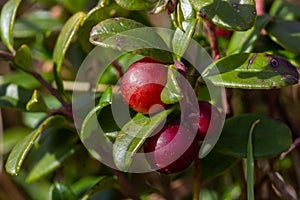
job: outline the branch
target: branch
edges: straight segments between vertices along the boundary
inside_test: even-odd
[[[193,200],[199,200],[200,188],[200,159],[197,157],[194,161],[194,178],[193,176],[194,180],[193,187],[194,187],[193,192]]]
[[[70,111],[71,110],[71,106],[64,100],[57,90],[52,87],[51,84],[48,83],[38,72],[34,71],[30,72],[27,73],[29,73],[37,79],[51,94],[56,97],[59,102],[68,110]]]
[[[7,61],[13,61],[14,57],[12,54],[7,52],[3,51],[0,50],[0,58],[1,58]]]
[[[300,137],[299,137],[296,139],[295,140],[287,151],[282,153],[280,156],[281,159],[285,158],[285,157],[299,146],[300,146]]]
[[[205,23],[207,28],[207,32],[209,37],[212,56],[214,61],[218,60],[221,57],[220,54],[219,50],[217,37],[216,32],[216,26],[211,22],[205,19]]]
[[[133,199],[134,200],[140,200],[140,199],[133,186],[125,177],[123,173],[117,170],[113,169],[112,170],[113,172],[117,177],[120,183],[121,188],[120,189],[123,193],[124,194],[129,197]]]

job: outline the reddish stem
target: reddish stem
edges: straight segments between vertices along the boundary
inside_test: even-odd
[[[216,32],[216,26],[211,22],[207,20],[205,20],[206,25],[207,29],[207,32],[209,37],[212,56],[214,61],[218,60],[221,56],[220,55],[218,44]]]

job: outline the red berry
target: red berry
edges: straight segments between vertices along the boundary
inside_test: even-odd
[[[199,140],[203,140],[207,134],[207,132],[210,126],[210,134],[212,134],[212,135],[217,132],[221,129],[221,114],[216,107],[209,103],[205,101],[198,101],[200,115],[199,119],[198,128],[198,132],[197,137]]]
[[[132,108],[136,111],[145,114],[154,113],[159,111],[168,106],[162,102],[160,96],[162,90],[167,81],[167,67],[162,63],[151,58],[144,58],[132,64],[124,75],[122,79],[121,90],[122,96],[125,102]]]
[[[222,29],[217,27],[216,30],[216,34],[221,37],[229,39],[227,38],[230,38],[231,34],[231,32],[227,30]]]
[[[147,139],[144,144],[144,152],[150,154],[147,154],[147,159],[151,166],[161,172],[169,174],[172,173],[177,173],[182,171],[189,167],[193,160],[197,157],[199,148],[198,147],[198,140],[195,139],[195,135],[190,132],[187,128],[178,124],[169,124],[164,127],[161,131],[154,136]]]

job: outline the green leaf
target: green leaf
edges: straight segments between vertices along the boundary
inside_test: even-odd
[[[90,197],[97,193],[113,187],[116,186],[116,185],[118,182],[115,178],[107,176],[101,176],[98,181],[93,187],[89,189],[82,199],[82,200],[86,200],[90,199]]]
[[[300,11],[300,5],[296,3],[291,3],[287,1],[277,0],[273,1],[273,2],[269,12],[272,16],[276,16],[276,18],[278,18],[286,20],[295,20],[299,19],[300,15],[299,9]]]
[[[202,75],[206,81],[211,81],[213,84],[230,88],[255,89],[268,89],[284,87],[289,85],[296,84],[299,78],[299,75],[295,67],[285,59],[268,54],[262,53],[243,53],[239,54],[236,54],[223,58],[212,64],[207,68],[205,70]]]
[[[48,109],[46,105],[44,100],[40,94],[37,90],[34,90],[34,91],[31,98],[26,105],[26,110],[30,111],[31,112],[46,112]]]
[[[248,200],[254,200],[254,167],[253,148],[253,133],[255,126],[261,121],[257,120],[251,126],[249,133],[247,147],[247,166],[246,170],[247,174],[247,194]]]
[[[290,128],[284,123],[278,120],[275,120],[267,116],[255,114],[244,114],[238,116],[227,119],[223,128],[220,138],[215,147],[221,153],[241,158],[247,157],[247,147],[249,135],[249,131],[254,122],[258,120],[261,121],[255,127],[252,134],[253,134],[252,142],[253,146],[253,154],[254,158],[271,157],[276,156],[285,151],[289,148],[292,142],[292,134]]]
[[[145,10],[151,8],[156,4],[157,0],[126,0],[115,0],[117,4],[124,8],[128,10]]]
[[[129,52],[133,51],[132,53],[144,55],[145,56],[149,56],[162,61],[165,63],[174,61],[170,53],[161,49],[167,50],[168,48],[165,43],[155,29],[148,27],[136,21],[120,17],[116,18],[107,19],[94,26],[91,32],[90,37],[90,42],[96,45],[106,48],[110,48],[115,49],[121,51]]]
[[[17,143],[18,142],[26,136],[32,131],[32,129],[25,127],[19,127],[13,126],[15,127],[6,128],[3,133],[3,149],[2,154],[4,155],[10,152],[11,150]]]
[[[53,116],[51,116],[46,119],[38,128],[28,135],[15,146],[11,152],[7,160],[5,167],[7,172],[12,175],[17,176],[19,173],[21,167],[26,157],[33,145],[36,140],[41,133],[42,132],[47,129],[53,126],[59,126],[65,123],[65,118],[61,116],[57,115]]]
[[[155,6],[151,11],[152,14],[157,14],[166,10],[167,6],[168,6],[169,0],[158,0]]]
[[[177,56],[181,58],[184,54],[187,48],[195,30],[196,24],[197,24],[197,20],[195,19],[193,19],[189,21],[184,33],[180,28],[177,28],[174,34],[172,41],[173,51]]]
[[[26,45],[22,45],[18,50],[15,55],[14,60],[13,60],[16,65],[25,71],[32,71],[33,69],[33,62],[30,50],[30,48],[25,44]]]
[[[14,84],[3,84],[5,85],[0,85],[0,107],[5,107],[23,110],[25,111],[26,110],[26,106],[28,102],[31,98],[33,93],[32,92],[32,91],[27,90],[24,88]]]
[[[300,22],[294,21],[290,21],[276,20],[266,25],[266,30],[268,34],[271,38],[274,41],[284,48],[295,53],[299,54],[300,52],[299,39],[300,41]]]
[[[70,188],[70,187],[62,183],[56,182],[52,184],[49,191],[49,200],[77,200],[77,198],[76,196]]]
[[[142,146],[144,142],[153,132],[166,118],[175,108],[169,108],[155,115],[150,118],[140,113],[136,114],[136,115],[133,119],[123,126],[122,130],[119,133],[113,145],[113,157],[115,164],[120,170],[124,171],[128,170],[133,160],[134,156]]]
[[[37,10],[32,12],[27,12],[18,19],[16,20],[13,32],[13,36],[16,38],[21,39],[33,38],[39,35],[44,34],[47,32],[57,32],[62,28],[63,24],[59,19],[53,19],[51,11],[39,10]]]
[[[254,0],[236,0],[232,1],[224,0],[207,0],[203,1],[197,0],[190,0],[191,3],[196,11],[200,12],[202,16],[208,19],[218,26],[225,29],[230,29],[238,31],[243,31],[249,29],[254,25],[256,17],[256,13],[255,2]]]
[[[234,157],[225,155],[213,149],[208,155],[201,159],[201,169],[200,171],[201,175],[201,179],[204,180],[211,179],[221,174],[226,170],[230,168],[232,165],[236,164],[239,159]]]
[[[60,72],[62,65],[64,57],[76,33],[79,28],[81,23],[85,16],[85,13],[81,12],[77,12],[79,13],[74,14],[65,24],[62,29],[60,34],[59,35],[54,48],[53,53],[53,61],[56,63],[57,67],[57,71]]]
[[[31,153],[32,157],[38,161],[34,162],[34,166],[27,177],[26,180],[27,184],[37,180],[50,173],[61,166],[63,162],[69,157],[74,154],[78,146],[75,144],[78,140],[77,134],[64,128],[59,129],[55,129],[49,133],[51,134],[46,134],[42,137],[41,142],[38,143],[38,148],[34,148]]]
[[[3,84],[14,84],[20,87],[24,88],[28,90],[33,90],[42,86],[40,82],[32,77],[33,76],[25,72],[19,70],[17,71],[13,71],[5,76],[3,82]],[[52,82],[53,78],[53,74],[51,73],[41,73],[42,77],[48,82]]]
[[[271,16],[269,15],[260,15],[262,16],[258,16],[254,27],[245,32],[238,31],[234,32],[232,36],[228,45],[227,55],[231,55],[233,54],[245,52],[246,53],[250,53],[254,47],[255,43],[260,35],[261,32],[265,27],[271,20]]]
[[[176,70],[174,66],[170,66],[169,68],[168,66],[168,75],[167,82],[161,93],[161,99],[163,103],[170,104],[178,103],[183,96],[182,95],[181,89],[178,83],[178,78],[182,75]]]
[[[180,4],[181,12],[183,20],[183,27],[185,31],[184,23],[185,25],[185,21],[187,21],[187,22],[192,19],[195,19],[196,17],[196,13],[191,4],[189,0],[182,0],[178,2]]]
[[[13,29],[15,21],[17,10],[21,2],[21,0],[9,0],[3,7],[1,12],[0,21],[1,39],[4,45],[12,52],[14,52],[15,51],[13,47]]]
[[[106,88],[106,89],[101,96],[99,103],[99,105],[102,104],[107,104],[105,105],[110,104],[111,104],[112,100],[112,87],[110,86]]]
[[[72,13],[75,13],[80,11],[85,10],[85,9],[88,5],[89,1],[87,0],[74,1],[72,0],[65,0],[63,1],[64,5],[65,8]]]
[[[81,45],[86,52],[90,52],[94,46],[94,45],[89,42],[90,32],[93,26],[94,26],[99,23],[99,22],[112,17],[121,16],[126,17],[129,13],[129,11],[125,10],[112,1],[111,4],[107,6],[101,7],[96,7],[90,11],[88,13],[82,22],[82,24],[79,30],[79,40]]]

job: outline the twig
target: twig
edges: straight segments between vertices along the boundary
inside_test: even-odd
[[[218,60],[221,56],[220,55],[218,44],[216,32],[216,26],[211,22],[207,20],[205,20],[206,25],[207,29],[207,32],[209,37],[212,56],[214,61]]]
[[[0,58],[1,58],[7,61],[13,61],[14,57],[12,54],[7,52],[3,51],[0,50]]]
[[[27,73],[29,73],[37,79],[51,94],[56,97],[59,102],[68,110],[70,111],[71,110],[71,106],[64,100],[57,90],[52,87],[51,84],[48,83],[38,72],[34,71],[30,72]]]
[[[257,15],[263,15],[264,13],[264,0],[257,0],[255,1],[256,3],[256,9]]]
[[[199,200],[200,188],[200,159],[196,158],[194,161],[194,175],[193,179],[194,177],[193,192],[193,200]]]
[[[115,169],[112,169],[113,172],[117,177],[120,183],[121,187],[120,189],[123,193],[124,194],[129,197],[133,199],[134,200],[140,200],[140,199],[138,195],[134,189],[134,188],[130,182],[126,179],[123,173]]]
[[[297,200],[298,199],[295,190],[293,190],[291,186],[290,188],[289,185],[285,183],[279,175],[279,174],[275,172],[273,170],[267,173],[267,174],[269,178],[272,183],[280,193],[283,197],[285,199],[293,200]]]
[[[116,69],[117,73],[117,77],[119,78],[123,76],[123,72],[121,67],[119,63],[118,64],[118,60],[117,62],[116,60],[112,62],[113,67]]]
[[[286,158],[285,157],[299,146],[300,146],[300,137],[298,137],[298,138],[294,140],[294,141],[290,147],[286,152],[284,152],[280,155],[280,159]]]

